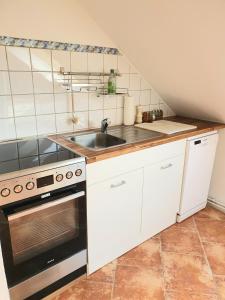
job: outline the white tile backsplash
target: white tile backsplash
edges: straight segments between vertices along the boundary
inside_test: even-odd
[[[41,93],[53,93],[53,86],[52,73],[50,72],[34,72],[33,75],[34,88],[34,92],[38,94]]]
[[[60,114],[56,114],[56,124],[57,132],[69,132],[73,131],[72,114],[73,113],[64,113]]]
[[[103,54],[93,53],[88,53],[88,72],[103,72]]]
[[[88,55],[87,53],[71,52],[71,71],[76,72],[87,72],[88,70]]]
[[[94,110],[103,109],[104,100],[102,95],[98,96],[97,96],[95,92],[91,93],[89,93],[89,110]]]
[[[104,109],[112,109],[117,108],[117,96],[109,95],[104,95]]]
[[[88,99],[88,93],[82,93],[78,92],[80,93],[73,93],[74,107],[75,112],[84,111],[88,111],[89,100]]]
[[[151,88],[150,84],[143,78],[141,78],[141,90],[150,90]]]
[[[116,81],[117,87],[118,88],[124,88],[128,89],[129,87],[129,74],[121,74],[121,76],[117,77]]]
[[[35,109],[34,100],[34,96],[32,95],[13,95],[14,111],[16,117],[19,116],[28,116],[35,115]]]
[[[0,96],[0,118],[8,118],[13,117],[13,109],[12,100],[11,96]]]
[[[65,94],[55,94],[55,112],[57,113],[61,113],[72,112],[72,99],[71,94],[67,93],[63,93]]]
[[[130,74],[130,81],[129,88],[130,90],[139,91],[141,86],[141,78],[139,74]]]
[[[97,110],[93,111],[89,111],[89,128],[100,128],[101,124],[101,120],[102,121],[104,116],[103,114],[103,110]]]
[[[30,71],[31,69],[31,65],[29,49],[28,48],[16,47],[6,47],[7,53],[8,62],[9,70],[14,71]]]
[[[88,111],[84,111],[82,112],[77,112],[73,115],[78,119],[78,121],[75,125],[74,123],[74,130],[77,130],[88,129]]]
[[[66,73],[70,71],[70,52],[66,51],[54,50],[52,52],[52,65],[53,71],[59,72],[61,66],[62,67],[63,67]],[[86,63],[87,65],[87,61],[86,59]]]
[[[14,118],[9,118],[5,119],[0,119],[0,140],[2,140],[15,139],[16,137],[15,123]]]
[[[116,99],[117,97],[117,108],[123,108],[124,106],[124,96],[122,95],[117,95]]]
[[[132,96],[134,98],[134,102],[136,106],[140,104],[140,98],[141,92],[139,91],[131,91],[129,92],[130,96]]]
[[[117,59],[117,55],[110,55],[106,54],[108,55],[104,55],[104,72],[109,73],[111,69],[117,70],[118,68]]]
[[[44,115],[41,115],[37,116],[37,131],[39,135],[42,135],[52,133],[56,133],[56,121],[55,114],[48,114]]]
[[[140,94],[140,104],[145,106],[146,105],[150,105],[151,95],[151,94],[150,90],[143,90],[145,91],[141,91]]]
[[[118,55],[118,69],[120,73],[129,73],[130,67],[129,61],[128,60],[125,56],[121,55]]]
[[[32,70],[37,71],[52,71],[51,55],[51,51],[50,50],[42,49],[31,49],[31,54]]]
[[[64,85],[63,77],[59,72],[60,67],[64,67],[65,71],[84,72],[108,72],[112,69],[117,69],[123,75],[117,78],[117,87],[127,89],[130,95],[134,97],[135,105],[142,105],[143,111],[152,108],[158,107],[162,108],[166,116],[173,115],[172,111],[156,92],[152,89],[151,85],[143,79],[134,67],[130,63],[126,57],[122,55],[110,55],[94,53],[70,52],[68,51],[27,48],[6,46],[8,47],[0,46],[0,140],[4,140],[37,135],[45,135],[49,133],[59,133],[91,128],[99,128],[104,117],[110,117],[112,125],[122,124],[123,120],[124,95],[97,96],[96,92],[85,92],[73,93],[74,105],[74,114],[72,111],[72,95],[70,90]],[[73,116],[79,120],[76,124],[72,122]],[[108,77],[104,77],[104,81],[107,86]],[[87,79],[87,77],[79,76],[79,78]]]
[[[54,96],[54,94],[36,94],[35,96],[35,100],[36,114],[39,115],[55,113]]]
[[[0,71],[0,95],[8,95],[10,94],[10,90],[9,73],[7,71]]]
[[[161,101],[161,99],[159,95],[153,90],[151,92],[151,104],[154,104],[152,105],[157,104],[158,105]]]
[[[53,79],[54,93],[64,93],[68,92],[68,90],[67,86],[64,85],[64,83],[68,83],[63,80],[64,79],[63,75],[62,75],[58,73],[54,72],[53,75]]]
[[[110,124],[111,126],[115,126],[117,123],[117,110],[115,109],[106,109],[108,110],[104,110],[104,118],[108,118],[110,120]]]
[[[33,136],[37,134],[36,121],[36,117],[34,116],[28,116],[26,117],[16,117],[15,120],[17,135],[18,138],[25,137]]]
[[[4,46],[0,46],[0,70],[6,70],[8,69],[6,57],[5,47]]]
[[[12,93],[13,94],[31,94],[33,93],[33,89],[32,74],[31,72],[10,72],[11,87]]]

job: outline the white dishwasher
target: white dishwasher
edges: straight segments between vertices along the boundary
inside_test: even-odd
[[[181,196],[181,200],[179,212],[177,217],[177,221],[180,222],[198,211],[206,207],[213,166],[218,139],[218,133],[215,131],[202,135],[193,137],[188,139],[187,143],[184,170],[183,183]]]

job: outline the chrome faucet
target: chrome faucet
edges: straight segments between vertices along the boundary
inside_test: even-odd
[[[110,119],[108,118],[106,118],[102,120],[101,123],[101,132],[103,133],[107,133],[107,129],[110,123]]]

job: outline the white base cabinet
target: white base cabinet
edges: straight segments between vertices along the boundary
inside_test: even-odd
[[[142,217],[142,224],[141,233],[143,241],[153,236],[176,222],[177,213],[179,209],[181,190],[183,171],[183,163],[184,161],[183,156],[178,156],[155,164],[144,167],[144,177],[143,194]]]
[[[143,169],[133,171],[91,186],[87,188],[88,205],[87,209],[88,213],[87,217],[88,223],[88,258],[89,262],[88,267],[88,271],[90,274],[134,247],[139,244],[139,239],[141,219],[141,205],[143,174]]]
[[[179,208],[186,140],[181,140],[131,153],[108,159],[87,165],[87,222],[88,230],[88,274],[92,273],[139,244],[149,238],[176,222],[176,216]]]
[[[8,287],[7,284],[5,271],[4,267],[2,254],[1,247],[1,241],[0,244],[0,299],[5,300],[10,300]]]

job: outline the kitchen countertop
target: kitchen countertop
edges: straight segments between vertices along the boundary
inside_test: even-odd
[[[203,134],[211,131],[225,128],[225,124],[213,122],[194,119],[187,118],[183,117],[176,116],[172,117],[164,118],[167,120],[177,122],[184,123],[197,126],[197,128],[195,129],[177,133],[168,135],[167,134],[163,134],[159,137],[129,144],[119,145],[121,146],[106,149],[98,151],[94,151],[80,146],[75,144],[67,139],[66,140],[66,136],[70,136],[74,133],[63,134],[53,135],[49,136],[49,138],[65,147],[66,147],[86,157],[87,164],[91,163],[109,158],[137,151],[143,149],[167,143],[191,137],[197,135]],[[97,130],[87,130],[89,131],[77,132],[75,134],[87,132],[88,133],[96,131]]]

